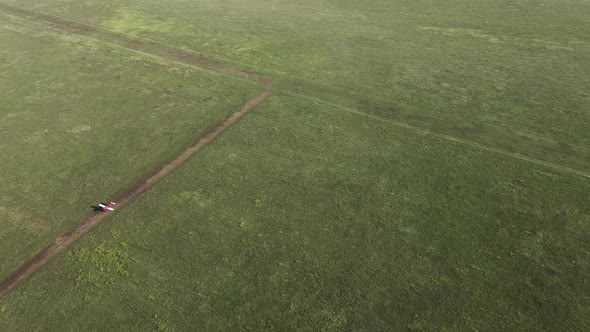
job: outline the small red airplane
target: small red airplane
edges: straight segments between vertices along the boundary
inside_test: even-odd
[[[114,210],[113,205],[116,205],[116,203],[112,201],[110,203],[106,204],[102,203],[98,204],[102,211],[108,211],[106,210],[112,211]]]

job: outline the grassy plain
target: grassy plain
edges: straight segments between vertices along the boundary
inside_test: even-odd
[[[587,203],[589,180],[435,136],[425,135],[385,122],[314,101],[286,95],[275,95],[177,170],[150,189],[133,204],[113,215],[90,235],[0,301],[0,330],[88,330],[92,328],[134,330],[187,330],[197,327],[207,330],[403,330],[407,329],[504,330],[584,330],[590,326],[590,299],[586,291],[590,285],[590,254],[587,245],[590,228],[590,207]]]
[[[197,137],[235,111],[258,90],[254,83],[216,75],[185,67],[163,63],[158,60],[82,38],[49,30],[42,31],[3,20],[0,15],[0,90],[3,94],[0,109],[0,153],[2,160],[0,195],[0,279],[51,239],[68,228],[90,210],[90,205],[108,199],[186,147]]]
[[[210,58],[271,76],[275,94],[197,155],[127,206],[110,216],[101,226],[0,300],[0,330],[188,330],[294,329],[419,330],[589,330],[590,251],[590,179],[560,169],[570,167],[588,175],[590,162],[590,77],[589,3],[585,1],[395,1],[169,0],[70,1],[0,0],[0,44],[0,91],[7,92],[0,109],[0,150],[4,159],[0,191],[0,278],[49,239],[79,219],[91,204],[118,191],[189,144],[192,139],[236,109],[258,89],[255,84],[195,70],[113,46],[126,38],[138,38],[199,52]],[[33,13],[47,13],[74,21],[52,30],[47,19],[15,13],[17,7]],[[99,29],[75,29],[84,23]]]
[[[515,2],[459,0],[448,1],[420,0],[323,1],[257,0],[181,0],[159,1],[131,0],[47,1],[24,0],[13,3],[23,7],[50,13],[111,30],[201,52],[210,57],[237,63],[274,76],[276,82],[288,90],[297,91],[424,128],[584,171],[590,172],[590,139],[588,135],[590,116],[590,45],[589,3],[583,0],[561,1],[533,0]],[[317,86],[310,90],[310,82]]]

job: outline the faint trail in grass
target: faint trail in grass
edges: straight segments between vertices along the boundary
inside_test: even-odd
[[[108,44],[115,45],[146,54],[158,56],[167,60],[173,60],[203,68],[232,75],[244,76],[257,81],[267,88],[270,84],[269,78],[263,75],[241,68],[236,65],[226,64],[206,58],[194,52],[180,49],[168,46],[149,40],[136,38],[128,35],[73,21],[65,18],[11,6],[0,4],[0,10],[31,20],[42,21],[48,23],[53,27],[79,35],[93,37],[102,42],[106,39]]]
[[[196,68],[240,76],[256,80],[264,85],[269,85],[271,81],[271,75],[286,76],[280,79],[286,82],[275,82],[274,91],[284,90],[309,97],[325,94],[331,99],[338,94],[345,94],[348,98],[357,102],[367,101],[366,97],[378,99],[388,103],[395,104],[392,100],[383,97],[370,95],[358,95],[353,91],[344,87],[323,82],[311,81],[303,78],[272,71],[267,74],[262,74],[252,71],[257,69],[245,69],[244,64],[223,60],[223,63],[211,60],[193,51],[183,49],[153,41],[139,38],[123,33],[111,31],[101,27],[78,22],[63,17],[0,4],[0,9],[24,18],[47,23],[58,29],[81,35],[106,44],[160,59],[177,64],[190,66]],[[552,161],[545,161],[515,153],[499,148],[480,143],[451,134],[439,133],[431,133],[472,143],[487,150],[499,152],[520,159],[526,159],[555,168],[554,166],[572,170],[577,173],[588,174],[585,170],[561,165]],[[558,141],[535,134],[517,132],[519,135],[556,144]],[[389,119],[389,121],[430,132],[429,130],[421,126],[416,126],[399,120]],[[574,144],[568,145],[587,152],[589,147]],[[491,124],[485,125],[506,130],[504,127]],[[361,113],[371,115],[370,111]],[[376,118],[383,119],[387,118],[377,116]],[[322,98],[326,102],[332,102]]]
[[[368,97],[380,100],[389,104],[396,104],[392,100],[378,96],[368,95],[358,95],[353,91],[344,87],[323,82],[312,81],[280,72],[271,71],[264,74],[254,72],[257,68],[246,69],[246,65],[226,60],[222,63],[211,60],[199,53],[152,41],[135,37],[124,33],[114,32],[101,27],[73,21],[67,18],[0,4],[0,10],[22,18],[48,24],[57,29],[76,34],[116,47],[139,53],[143,55],[157,58],[167,62],[188,66],[217,73],[231,74],[235,76],[256,80],[264,85],[270,84],[271,77],[278,76],[279,80],[275,79],[274,90],[282,90],[304,95],[308,97],[324,95],[328,98],[321,98],[325,103],[341,94],[348,99],[361,104]],[[545,161],[534,157],[527,157],[520,153],[515,153],[487,144],[478,143],[468,138],[462,138],[452,133],[435,133],[440,135],[470,142],[491,151],[496,151],[522,159],[533,160],[541,164],[551,165],[573,170],[579,173],[588,174],[583,165],[583,161],[577,161],[580,167],[574,167],[562,166],[557,159]],[[553,139],[535,134],[516,132],[517,135],[547,142],[556,146],[559,142]],[[429,131],[426,127],[431,123],[426,122],[424,126],[417,126],[398,119],[389,120],[399,124],[403,123],[413,128]],[[572,147],[588,153],[588,147],[583,145],[567,144]],[[504,127],[492,124],[486,124],[486,126],[498,128],[505,131]],[[521,151],[525,151],[526,146],[520,146]],[[368,115],[372,113],[362,111]]]
[[[169,173],[210,142],[268,97],[271,93],[270,85],[266,85],[265,90],[241,107],[241,109],[233,114],[218,125],[202,136],[192,145],[177,155],[171,160],[163,165],[157,170],[144,178],[114,199],[117,203],[117,208],[121,208]],[[0,298],[22,282],[34,272],[77,240],[87,233],[109,215],[108,213],[96,212],[82,219],[80,223],[72,229],[59,237],[36,254],[30,259],[18,268],[0,283]]]
[[[566,173],[572,174],[587,178],[590,178],[590,173],[554,164],[528,157],[515,153],[479,144],[475,142],[453,136],[433,132],[429,130],[401,122],[385,118],[364,112],[349,108],[345,106],[304,95],[296,94],[297,96],[323,103],[330,104],[343,110],[359,115],[385,122],[417,132],[445,139],[451,141],[475,147],[479,149],[496,153],[550,168]]]

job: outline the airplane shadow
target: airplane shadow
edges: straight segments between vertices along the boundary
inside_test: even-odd
[[[103,211],[101,207],[97,206],[91,205],[91,208],[93,208],[94,212],[101,212]]]

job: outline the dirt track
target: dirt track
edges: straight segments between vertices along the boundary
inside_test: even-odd
[[[131,187],[124,193],[115,198],[118,208],[125,206],[128,202],[142,193],[161,178],[165,176],[214,139],[243,116],[268,97],[271,93],[270,85],[266,80],[264,83],[265,90],[241,107],[241,109],[227,118],[220,124],[202,136],[192,145],[177,155],[171,160],[161,166],[158,170],[147,176]],[[75,227],[59,237],[50,244],[37,253],[31,258],[0,283],[0,298],[23,281],[34,272],[81,237],[88,232],[110,213],[96,212],[86,217]]]
[[[43,22],[58,29],[108,42],[125,48],[157,56],[173,61],[177,61],[218,72],[234,75],[241,75],[257,81],[268,89],[269,87],[269,79],[263,75],[240,68],[211,60],[200,55],[195,52],[188,51],[166,46],[149,40],[141,39],[137,39],[130,36],[110,31],[94,26],[87,25],[51,15],[33,12],[19,8],[0,4],[0,9],[5,12],[27,20]]]
[[[42,20],[58,27],[82,34],[100,34],[103,38],[107,36],[110,41],[125,47],[154,54],[170,60],[176,60],[212,70],[229,74],[245,76],[259,82],[265,88],[262,92],[244,105],[240,109],[214,128],[202,136],[192,145],[177,155],[170,161],[162,165],[159,169],[148,175],[114,199],[117,203],[117,208],[120,208],[139,195],[160,179],[165,176],[246,114],[271,94],[271,85],[269,79],[259,74],[236,68],[204,58],[192,52],[174,49],[146,41],[132,40],[118,34],[71,22],[53,16],[34,13],[7,6],[0,6],[4,11],[19,15],[24,18]],[[34,272],[89,231],[106,217],[109,213],[95,212],[82,219],[78,225],[56,239],[33,256],[0,283],[0,298],[23,281]]]

